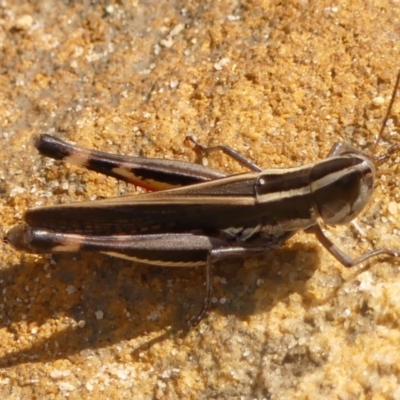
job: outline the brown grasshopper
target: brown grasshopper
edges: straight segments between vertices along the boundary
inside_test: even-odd
[[[48,135],[41,135],[36,142],[36,147],[42,155],[74,164],[149,189],[151,193],[32,209],[25,211],[24,223],[9,230],[4,240],[18,250],[33,253],[76,252],[82,251],[99,252],[135,261],[167,267],[192,267],[206,265],[206,293],[204,307],[195,322],[200,321],[210,304],[212,290],[210,280],[212,263],[227,257],[239,257],[262,253],[281,245],[299,230],[313,233],[323,246],[344,266],[350,267],[380,255],[399,256],[400,252],[387,249],[373,250],[354,259],[349,258],[325,236],[319,221],[327,225],[347,224],[361,212],[372,196],[375,180],[375,164],[383,162],[400,146],[395,145],[382,157],[374,157],[342,143],[335,144],[325,160],[295,168],[263,170],[227,146],[203,147],[191,138],[196,150],[203,152],[221,150],[253,171],[229,176],[221,172],[195,164],[179,161],[120,156],[77,147]],[[392,107],[400,79],[399,72],[390,104],[377,140],[381,137]]]

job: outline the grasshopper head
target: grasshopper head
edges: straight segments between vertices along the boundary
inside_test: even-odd
[[[354,153],[329,158],[322,162],[315,165],[311,172],[311,190],[313,197],[315,209],[320,217],[327,225],[346,224],[355,218],[364,208],[370,199],[373,192],[375,177],[375,169],[374,164],[371,158],[364,154]]]

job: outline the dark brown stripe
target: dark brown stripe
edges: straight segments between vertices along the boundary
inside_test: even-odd
[[[306,166],[293,169],[283,170],[270,170],[266,173],[260,174],[257,180],[257,195],[263,195],[284,192],[290,190],[294,190],[309,186],[310,182],[310,172],[312,168],[311,166]]]
[[[224,173],[207,168],[200,165],[181,161],[159,159],[132,157],[118,155],[105,153],[92,150],[91,157],[85,166],[89,169],[115,178],[122,179],[118,173],[114,173],[111,169],[118,168],[123,168],[133,173],[138,179],[151,180],[167,183],[176,186],[181,186],[189,184],[197,183],[225,177]]]
[[[314,182],[334,173],[346,170],[346,169],[360,165],[365,162],[365,158],[355,156],[353,153],[353,155],[332,157],[315,164],[312,168],[310,174],[311,181]]]

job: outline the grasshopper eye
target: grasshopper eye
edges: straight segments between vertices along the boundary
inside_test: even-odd
[[[373,191],[374,183],[374,169],[369,160],[364,160],[359,164],[348,168],[342,171],[331,174],[323,179],[313,184],[312,188],[314,203],[319,215],[327,225],[346,224],[355,218],[363,209],[370,199]]]

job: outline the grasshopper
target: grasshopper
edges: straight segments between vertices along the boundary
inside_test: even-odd
[[[248,168],[251,172],[227,176],[221,172],[195,164],[179,161],[120,156],[78,147],[48,135],[41,135],[34,144],[42,155],[74,164],[146,188],[150,193],[31,209],[25,212],[23,224],[10,228],[4,240],[18,250],[33,253],[77,252],[81,251],[98,252],[139,262],[167,267],[188,267],[205,266],[205,291],[204,306],[192,325],[199,322],[209,308],[212,293],[211,268],[213,263],[227,257],[241,257],[263,253],[279,246],[300,230],[312,233],[331,255],[347,268],[379,255],[400,256],[400,251],[385,249],[372,250],[352,260],[327,238],[321,226],[348,224],[363,210],[373,194],[375,179],[375,165],[384,162],[399,146],[392,146],[384,156],[374,157],[343,143],[336,143],[325,160],[295,168],[263,170],[229,147],[225,146],[204,147],[191,138],[195,150],[204,153],[220,150]],[[391,111],[400,79],[399,71],[391,100],[375,145],[380,140]]]

